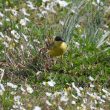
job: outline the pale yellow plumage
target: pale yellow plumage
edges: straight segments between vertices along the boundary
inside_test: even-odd
[[[60,39],[54,41],[50,48],[49,47],[48,54],[51,56],[49,57],[54,57],[63,55],[66,51],[67,50],[67,46],[66,42],[64,42],[59,36]]]

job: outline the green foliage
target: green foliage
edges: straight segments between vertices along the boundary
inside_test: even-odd
[[[13,94],[12,96],[9,91],[8,91],[4,92],[5,93],[1,96],[0,97],[0,101],[2,105],[2,108],[1,109],[7,110],[11,109],[14,102],[13,98]]]

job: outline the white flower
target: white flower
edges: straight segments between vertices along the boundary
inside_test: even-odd
[[[52,80],[51,80],[47,82],[50,87],[54,87],[56,83]]]
[[[23,26],[26,26],[27,24],[30,20],[27,18],[22,19],[20,20],[20,24]]]
[[[52,97],[52,93],[46,92],[46,96],[50,97],[51,95]]]
[[[24,15],[29,16],[31,15],[25,11],[27,10],[24,8],[22,8],[21,11]]]
[[[16,102],[20,100],[21,98],[21,96],[14,96],[14,101],[16,101]]]
[[[26,85],[27,89],[26,87],[28,93],[30,93],[30,94],[34,92],[34,90],[29,86],[31,85]]]
[[[0,12],[0,17],[3,17],[4,16],[3,13]]]
[[[78,96],[81,96],[80,89],[75,86],[74,82],[73,81],[72,86],[76,91]]]
[[[58,110],[65,110],[60,106],[58,106]]]
[[[18,38],[19,40],[20,36],[17,32],[16,30],[12,30],[11,33],[17,40]]]
[[[51,0],[42,0],[43,3],[44,1],[44,3],[49,1]]]
[[[12,39],[8,36],[6,34],[5,38],[8,39],[6,40],[10,42]]]
[[[56,0],[56,1],[60,6],[61,7],[65,7],[69,4],[65,1],[63,0]]]
[[[5,18],[7,19],[5,20],[9,22],[11,20],[9,18]]]
[[[9,44],[8,43],[4,41],[3,44],[6,46],[4,47],[9,47]]]
[[[67,102],[68,101],[68,97],[66,96],[62,96],[60,100],[63,102]]]
[[[87,98],[83,98],[84,105],[85,104],[87,103]]]
[[[103,88],[102,90],[106,95],[110,95],[110,92],[109,92]]]
[[[17,110],[19,109],[20,110],[26,110],[23,106],[22,102],[19,100],[21,100],[21,96],[14,96],[14,103],[13,108]]]
[[[92,84],[90,84],[90,86],[91,88],[96,87]]]
[[[4,75],[4,69],[0,68],[0,83]]]
[[[74,42],[76,47],[79,48],[80,48],[80,44],[78,42]]]
[[[54,2],[52,2],[46,6],[45,9],[46,10],[50,12],[56,13],[56,11],[54,9],[54,4],[55,6]]]
[[[26,1],[28,7],[32,9],[36,9],[31,1]]]
[[[35,106],[33,110],[41,110],[41,107],[37,106]]]
[[[41,84],[45,85],[48,83],[44,82]]]
[[[94,81],[94,78],[90,76],[89,75],[89,80],[92,81]]]
[[[16,15],[18,14],[16,10],[12,9],[11,11],[14,16],[18,16]]]
[[[76,28],[80,28],[81,26],[78,24],[75,25]]]
[[[24,46],[22,45],[20,45],[22,52],[24,50]]]
[[[47,100],[46,99],[46,104],[49,106],[53,105]]]
[[[81,87],[79,87],[79,90],[83,91],[83,88]]]
[[[8,86],[14,89],[17,89],[17,85],[14,84],[10,82],[7,82],[7,86]]]
[[[3,93],[5,90],[5,89],[3,85],[3,84],[0,83],[0,95],[3,95]]]
[[[100,1],[101,0],[96,0],[99,5]]]
[[[64,21],[61,21],[60,19],[59,24],[62,24],[60,25],[64,26]]]
[[[58,92],[56,91],[53,96],[56,97],[62,94],[60,93],[62,92]]]
[[[4,23],[0,22],[0,26],[4,25],[2,24]]]
[[[93,0],[92,5],[97,6],[96,1],[95,3]]]
[[[15,91],[10,91],[12,92],[9,94],[14,95],[17,93]]]
[[[24,36],[25,41],[28,41],[28,36],[22,33],[23,38]]]
[[[26,91],[21,85],[21,88],[20,88],[22,92],[26,92]]]
[[[72,101],[71,104],[75,105],[77,103],[74,101]]]
[[[0,37],[4,38],[4,36],[2,32],[0,32]]]

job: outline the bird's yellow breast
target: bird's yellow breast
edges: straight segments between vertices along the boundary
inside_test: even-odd
[[[52,47],[48,52],[48,54],[52,57],[54,57],[62,55],[66,52],[67,48],[67,44],[64,42],[59,41],[55,41]]]

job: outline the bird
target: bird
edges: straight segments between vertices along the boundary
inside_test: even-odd
[[[63,39],[62,37],[58,36],[56,36],[53,41],[50,45],[48,49],[48,53],[50,57],[54,57],[61,56],[66,52],[67,48],[67,44]]]

